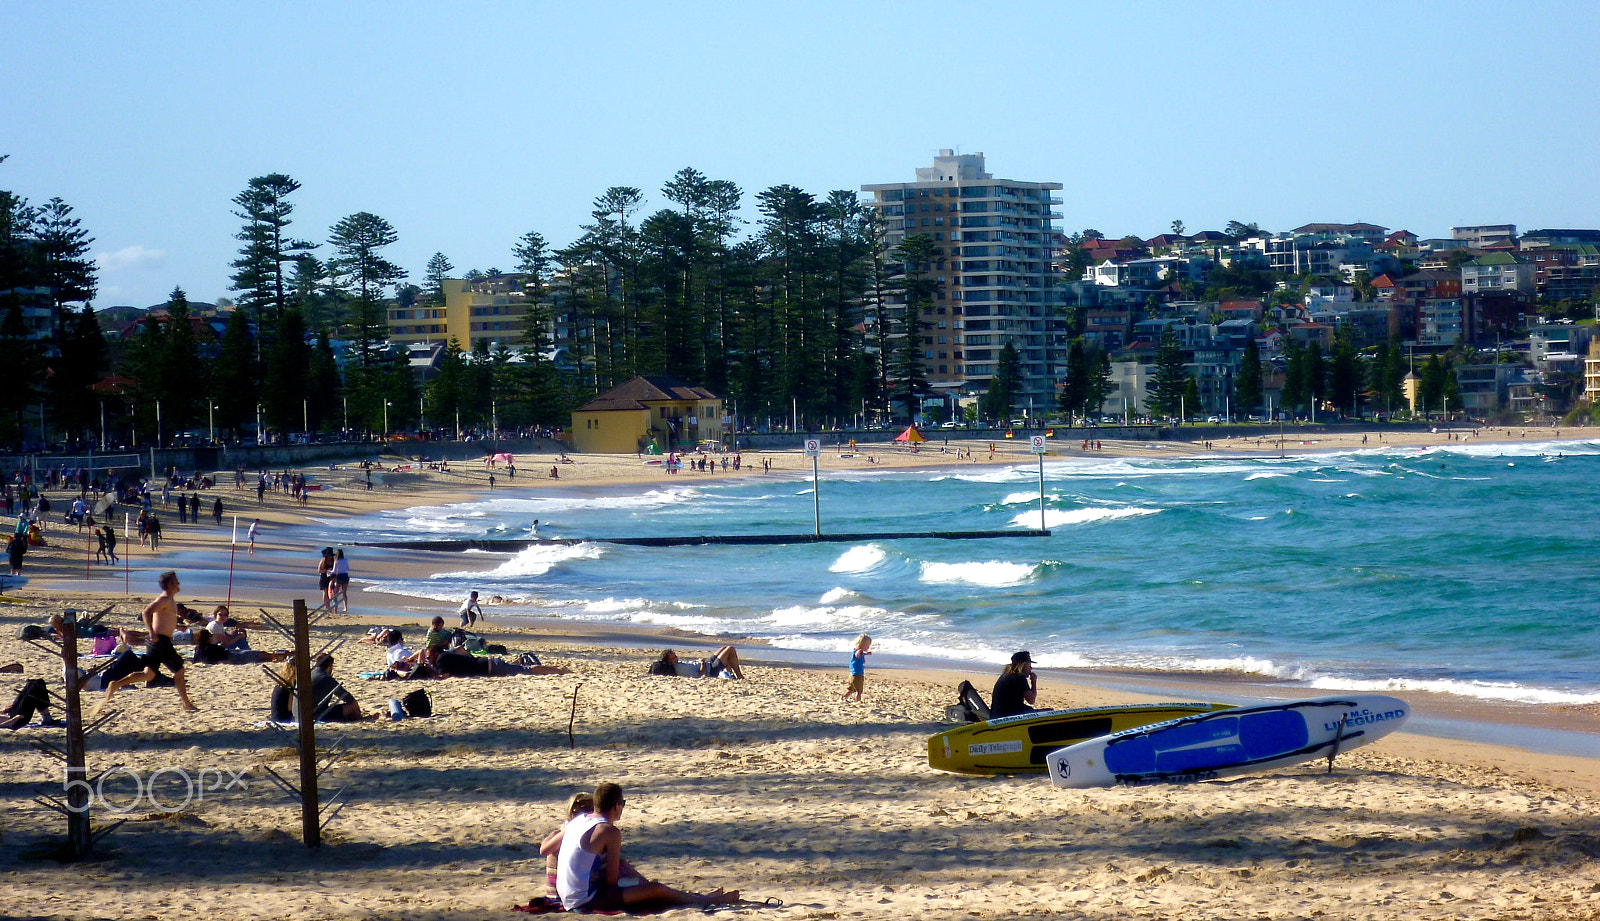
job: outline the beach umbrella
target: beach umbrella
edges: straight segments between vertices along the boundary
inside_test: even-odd
[[[918,444],[926,441],[926,439],[917,428],[915,425],[910,425],[894,439],[897,442],[903,442],[911,444]]]

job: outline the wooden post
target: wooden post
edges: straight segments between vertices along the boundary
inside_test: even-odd
[[[72,860],[82,859],[88,855],[92,846],[90,807],[90,786],[87,780],[86,759],[78,673],[77,630],[77,611],[67,610],[61,620],[61,650],[64,667],[66,710],[66,764],[65,771],[68,826],[67,857]]]
[[[300,774],[300,789],[303,841],[307,847],[315,848],[320,846],[319,800],[317,786],[317,764],[314,715],[315,703],[312,687],[309,642],[309,621],[307,608],[303,599],[295,599],[293,607],[294,654],[295,667]]]

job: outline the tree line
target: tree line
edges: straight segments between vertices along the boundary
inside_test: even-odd
[[[443,305],[442,282],[456,271],[448,257],[435,252],[418,283],[384,255],[398,234],[382,216],[362,211],[336,222],[321,243],[308,239],[293,223],[298,181],[280,172],[252,178],[230,204],[241,225],[230,279],[235,309],[215,337],[181,287],[173,290],[164,314],[144,317],[132,342],[106,342],[89,306],[97,290],[89,237],[59,198],[38,210],[8,192],[0,203],[0,323],[0,358],[45,370],[42,388],[13,388],[0,404],[0,440],[16,441],[27,407],[44,402],[53,435],[94,438],[102,400],[118,400],[139,438],[203,427],[238,436],[261,424],[278,432],[380,429],[449,426],[566,425],[572,407],[636,375],[672,375],[727,396],[745,420],[788,419],[793,412],[811,426],[887,414],[895,401],[917,410],[929,389],[920,354],[918,311],[902,304],[933,297],[931,241],[912,236],[893,252],[884,251],[878,214],[846,189],[819,196],[788,184],[757,193],[753,226],[744,226],[739,186],[686,167],[660,189],[666,206],[647,213],[642,189],[606,188],[572,244],[554,248],[538,230],[510,241],[511,271],[523,275],[525,314],[520,340],[494,348],[450,341],[435,378],[419,393],[404,350],[387,348],[387,309]],[[28,336],[19,291],[47,288],[60,307],[61,327],[45,339]],[[989,415],[1005,416],[1020,381],[1020,360],[1003,356]]]

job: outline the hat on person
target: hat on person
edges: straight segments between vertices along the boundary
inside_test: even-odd
[[[1013,665],[1025,663],[1034,664],[1029,651],[1023,650],[1012,655],[1011,662]]]

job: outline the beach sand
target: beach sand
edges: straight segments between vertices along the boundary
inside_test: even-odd
[[[986,778],[942,774],[926,767],[926,742],[962,676],[987,689],[993,675],[871,668],[863,704],[842,702],[845,669],[769,665],[758,646],[741,646],[747,681],[646,678],[644,672],[661,637],[582,629],[487,630],[490,640],[574,669],[569,675],[406,683],[362,682],[355,674],[382,667],[379,648],[354,642],[372,619],[343,616],[318,623],[313,644],[346,634],[335,671],[368,711],[423,685],[434,699],[434,718],[319,727],[319,739],[346,738],[348,751],[320,780],[326,797],[342,787],[349,804],[328,826],[326,845],[313,853],[299,844],[299,807],[266,779],[265,765],[287,774],[296,766],[290,736],[261,726],[272,682],[255,666],[193,666],[189,690],[202,712],[180,713],[172,689],[126,689],[113,704],[120,718],[88,741],[90,772],[121,764],[106,798],[130,820],[102,841],[103,860],[77,867],[25,856],[62,835],[65,820],[31,801],[60,782],[57,764],[25,743],[61,732],[35,728],[0,735],[5,823],[0,829],[0,914],[8,916],[197,918],[499,918],[544,889],[538,840],[557,825],[568,795],[608,779],[625,787],[624,852],[651,877],[685,889],[740,888],[748,898],[782,898],[785,908],[748,913],[783,918],[1475,918],[1600,919],[1600,762],[1402,733],[1340,757],[1331,775],[1322,761],[1238,779],[1180,787],[1056,791],[1042,775]],[[0,606],[0,662],[22,661],[25,673],[0,679],[7,694],[25,677],[59,676],[59,662],[15,639],[17,626],[65,608],[116,605],[110,622],[132,626],[151,586],[127,599],[102,569],[85,581],[80,545],[29,554],[22,604]],[[488,483],[483,469],[453,464],[451,471],[403,475],[368,493],[353,471],[317,471],[333,488],[311,500],[315,518],[476,496]],[[635,459],[574,456],[558,482],[567,489],[665,480]],[[1046,677],[1040,703],[1067,706],[1167,699]],[[1600,713],[1522,707],[1507,718],[1600,732]],[[168,527],[168,548],[225,546],[229,530],[209,523]],[[306,514],[283,498],[268,496],[263,540]],[[185,803],[181,771],[212,783],[240,772],[244,782]],[[924,448],[918,455],[874,452],[892,468],[968,462]],[[132,780],[163,769],[158,804],[129,804]],[[1106,442],[1103,454],[1196,451],[1194,444]],[[290,597],[236,600],[235,612],[249,621],[260,606],[285,616]],[[532,458],[507,488],[552,487]],[[781,476],[810,473],[805,457],[769,452]],[[254,496],[223,488],[224,503],[253,514]],[[1023,441],[996,462],[1032,463]],[[421,616],[396,619],[414,641],[424,625]],[[1322,437],[1305,451],[1360,446]],[[825,472],[855,461],[823,456]],[[257,649],[279,645],[258,629]]]

